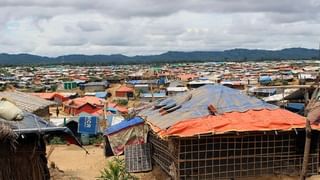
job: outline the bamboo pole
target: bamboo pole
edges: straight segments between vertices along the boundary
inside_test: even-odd
[[[311,140],[311,127],[310,122],[308,118],[306,118],[306,137],[305,141],[304,154],[302,167],[300,176],[300,180],[305,180],[307,175],[309,159],[310,150]],[[309,93],[307,89],[305,89],[305,110],[304,115],[307,116],[308,114],[307,107],[309,99]]]
[[[151,84],[151,93],[152,97],[151,101],[154,102],[154,97],[153,84],[151,82],[150,86]]]
[[[310,121],[308,120],[306,120],[306,139],[305,143],[304,154],[302,168],[300,178],[300,180],[305,180],[306,178],[308,167],[309,155],[310,151],[311,139],[311,130]]]

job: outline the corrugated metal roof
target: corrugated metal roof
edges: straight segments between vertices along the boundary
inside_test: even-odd
[[[12,102],[16,104],[19,108],[28,112],[34,112],[40,109],[42,109],[49,106],[57,104],[55,102],[49,101],[33,95],[31,94],[21,92],[17,91],[3,91],[5,92],[0,92],[0,97],[5,98]]]

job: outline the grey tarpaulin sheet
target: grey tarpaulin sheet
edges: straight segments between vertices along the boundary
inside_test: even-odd
[[[66,127],[58,127],[51,123],[46,121],[39,117],[33,114],[28,112],[24,112],[24,118],[20,121],[9,121],[2,119],[0,119],[0,123],[7,125],[18,135],[22,134],[35,133],[45,135],[45,134],[60,135],[64,136],[67,140],[69,140],[74,144],[81,146],[81,143],[76,139],[71,130]]]
[[[208,107],[211,103],[216,109],[218,114],[221,114],[229,112],[244,112],[250,110],[273,109],[277,109],[278,107],[267,103],[259,99],[242,94],[240,91],[220,85],[205,85],[194,90],[161,101],[158,105],[164,107],[171,109],[177,107],[177,109],[167,114],[163,115],[160,114],[159,109],[154,109],[153,107],[143,110],[139,114],[140,116],[145,118],[153,124],[162,129],[165,129],[183,120],[189,120],[187,119],[202,117],[210,114]]]

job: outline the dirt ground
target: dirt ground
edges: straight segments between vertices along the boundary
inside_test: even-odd
[[[105,158],[103,154],[103,149],[99,147],[91,146],[87,146],[85,147],[89,154],[86,154],[86,152],[80,148],[76,146],[72,145],[68,146],[64,145],[56,145],[48,160],[49,168],[53,162],[56,168],[51,170],[52,179],[55,180],[92,180],[96,179],[100,175],[100,171],[105,167],[108,161],[112,160],[112,157]],[[153,172],[145,173],[137,173],[133,174],[140,179],[147,180],[164,180],[169,178],[161,171],[159,167],[154,167]],[[51,146],[47,146],[47,152],[49,152]]]
[[[107,162],[110,158],[105,158],[103,154],[103,149],[99,147],[89,146],[85,147],[89,153],[88,155],[83,149],[73,145],[68,146],[64,145],[57,145],[54,149],[48,160],[49,166],[53,162],[57,167],[70,177],[70,179],[77,179],[79,178],[85,180],[89,180],[96,179],[100,175],[100,171],[104,168]],[[47,148],[48,152],[50,149],[50,145]]]
[[[48,161],[49,167],[53,162],[57,168],[53,170],[51,168],[52,180],[92,180],[96,179],[100,175],[100,171],[105,167],[108,161],[112,160],[112,157],[105,158],[103,154],[103,150],[101,147],[89,146],[85,147],[89,153],[88,155],[83,149],[73,145],[68,146],[66,145],[56,145],[53,151],[49,157]],[[146,173],[134,173],[135,176],[142,180],[165,180],[169,179],[167,175],[158,167],[153,167],[153,171]],[[247,180],[297,180],[299,177],[277,176],[269,176],[267,177],[260,177],[250,178]],[[307,179],[309,180],[319,180],[320,176],[314,176]],[[50,146],[47,146],[47,151],[50,152]]]

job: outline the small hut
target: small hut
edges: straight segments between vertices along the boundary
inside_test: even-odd
[[[50,114],[49,107],[57,104],[55,102],[46,100],[28,93],[25,93],[17,91],[3,91],[5,92],[0,92],[0,97],[8,100],[15,103],[19,108],[23,110],[34,114],[38,116],[47,120],[49,120],[50,116]]]
[[[102,81],[104,82],[90,82],[85,84],[81,84],[80,87],[80,89],[86,92],[90,92],[105,91],[105,89],[106,89],[111,85],[106,81]]]
[[[46,152],[45,137],[52,135],[57,135],[62,136],[71,141],[75,144],[80,145],[80,144],[75,138],[69,129],[65,127],[57,127],[45,121],[33,114],[25,112],[23,120],[19,121],[11,121],[0,119],[0,151],[1,155],[0,162],[0,179],[29,180],[46,180],[50,179],[50,174],[47,165]]]
[[[120,87],[120,88],[116,90],[115,95],[116,97],[121,98],[131,98],[135,95],[132,94],[134,94],[134,90],[131,88],[124,86]]]
[[[281,174],[295,175],[299,173],[302,165],[305,139],[305,118],[301,116],[267,103],[255,98],[244,95],[240,91],[219,85],[206,85],[182,95],[169,98],[155,104],[151,107],[140,112],[140,116],[144,117],[152,129],[147,140],[153,145],[153,159],[161,168],[175,179],[211,179],[244,178],[255,176]],[[313,125],[312,148],[309,158],[308,175],[318,174],[319,162],[319,141],[318,134],[319,126]]]

